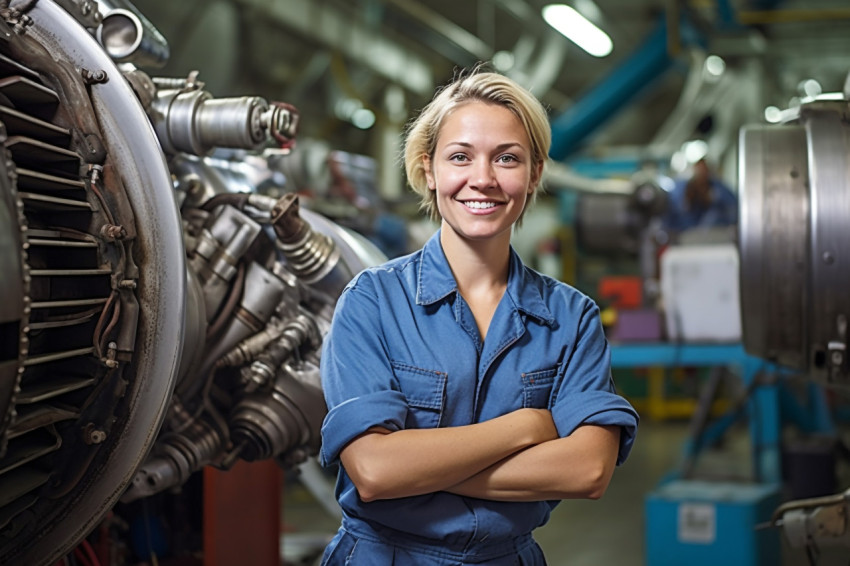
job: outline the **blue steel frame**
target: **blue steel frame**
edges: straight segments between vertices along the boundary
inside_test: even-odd
[[[636,343],[632,344],[612,344],[612,367],[628,368],[657,366],[668,367],[688,366],[707,367],[723,366],[737,369],[745,385],[749,387],[761,372],[778,374],[780,369],[765,360],[748,355],[741,344],[710,344]],[[749,424],[754,462],[754,474],[756,481],[763,483],[782,483],[780,434],[781,430],[780,407],[780,384],[778,378],[758,384],[748,402]],[[708,434],[720,436],[731,425],[734,419],[721,419]],[[695,451],[700,447],[694,444],[689,444],[685,450]]]

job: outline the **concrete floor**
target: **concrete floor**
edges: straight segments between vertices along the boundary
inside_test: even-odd
[[[687,426],[679,423],[658,424],[644,421],[639,426],[638,436],[629,459],[615,472],[606,494],[600,500],[570,500],[562,502],[554,511],[548,523],[536,531],[535,537],[543,549],[550,566],[640,565],[644,563],[644,498],[676,465],[684,441],[687,435]]]
[[[645,564],[645,497],[663,478],[677,467],[687,435],[688,423],[670,422],[661,423],[644,420],[640,426],[637,441],[629,460],[617,470],[605,496],[597,501],[575,500],[562,502],[554,511],[548,524],[536,531],[535,536],[545,553],[549,566],[598,566],[602,565],[637,566]],[[283,566],[312,566],[317,563],[316,553],[336,530],[339,522],[328,509],[321,506],[314,495],[300,481],[290,478],[285,492],[284,513],[285,531],[282,536]],[[745,478],[750,472],[749,448],[746,428],[731,432],[722,450],[707,452],[697,466],[697,475],[724,479]],[[825,549],[817,566],[847,566],[850,562],[850,549]],[[783,543],[781,564],[754,564],[750,566],[809,566],[804,551],[790,549]]]

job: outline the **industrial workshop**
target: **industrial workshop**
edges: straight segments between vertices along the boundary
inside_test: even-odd
[[[850,1],[831,0],[0,0],[0,416],[0,566],[850,566]]]

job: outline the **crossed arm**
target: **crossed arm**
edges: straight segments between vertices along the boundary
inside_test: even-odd
[[[340,454],[342,463],[364,501],[397,498],[441,491],[486,499],[509,501],[526,501],[573,498],[598,498],[605,492],[614,470],[619,446],[620,427],[583,425],[567,437],[559,438],[548,409],[520,409],[489,421],[465,426],[429,429],[411,429],[392,432],[380,427],[373,427],[349,443]]]

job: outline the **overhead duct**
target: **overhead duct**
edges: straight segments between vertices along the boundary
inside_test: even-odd
[[[435,83],[430,64],[417,55],[369,29],[322,3],[315,3],[308,0],[289,0],[285,2],[269,2],[265,0],[235,0],[239,5],[254,9],[329,47],[343,51],[354,60],[387,79],[423,96],[431,96]]]
[[[550,157],[555,160],[563,160],[576,150],[585,139],[608,121],[630,102],[642,93],[671,67],[673,59],[668,51],[668,38],[667,23],[663,18],[640,46],[587,92],[565,112],[552,120],[552,145],[550,151]]]

